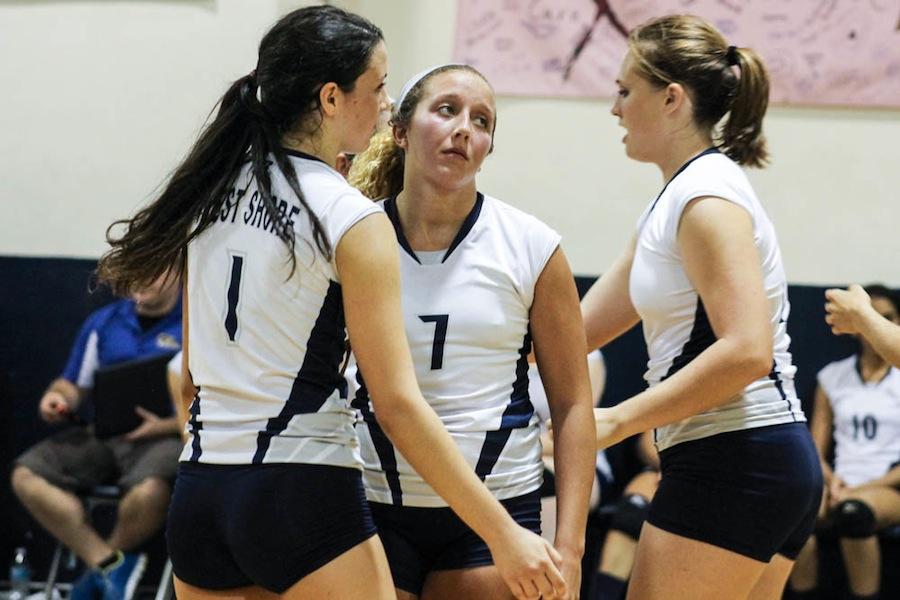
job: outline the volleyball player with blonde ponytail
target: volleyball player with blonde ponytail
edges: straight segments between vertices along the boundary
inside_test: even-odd
[[[379,136],[355,159],[349,182],[381,204],[392,223],[399,246],[404,324],[420,388],[471,467],[516,522],[538,534],[540,530],[540,488],[543,470],[538,416],[528,394],[528,356],[533,346],[553,417],[558,519],[554,545],[546,550],[557,559],[567,585],[560,598],[578,598],[586,519],[595,461],[590,387],[576,287],[557,233],[536,218],[477,190],[475,177],[492,148],[497,116],[493,90],[478,70],[459,64],[429,68],[408,81],[395,104],[391,130]],[[357,426],[365,468],[366,495],[387,554],[399,599],[506,599],[518,592],[500,577],[507,555],[492,551],[412,469],[401,448],[393,448],[380,429],[383,413],[368,400],[369,371],[362,364],[351,393],[365,421]],[[524,589],[536,599],[540,589]]]
[[[779,599],[794,560],[812,530],[822,491],[822,474],[793,383],[794,372],[786,329],[789,308],[786,280],[775,231],[740,166],[761,167],[768,157],[761,126],[768,102],[768,80],[764,64],[753,50],[730,45],[713,26],[694,16],[669,16],[650,21],[629,33],[627,54],[616,82],[620,91],[611,111],[626,132],[623,142],[629,158],[658,165],[663,177],[663,190],[647,204],[627,249],[581,301],[589,349],[603,346],[642,320],[650,360],[645,376],[650,388],[610,409],[595,410],[597,442],[601,448],[653,427],[661,462],[661,480],[640,537],[628,595],[629,599]]]

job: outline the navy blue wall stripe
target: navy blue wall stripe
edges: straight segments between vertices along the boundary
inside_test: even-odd
[[[190,432],[193,437],[192,444],[192,453],[189,459],[190,462],[197,462],[202,454],[201,440],[200,432],[203,428],[202,423],[199,419],[200,411],[200,389],[198,386],[197,391],[189,409],[190,419],[189,418]]]
[[[262,463],[270,445],[271,438],[283,432],[292,418],[297,415],[317,412],[336,389],[346,397],[346,385],[340,372],[340,367],[346,347],[341,285],[331,280],[318,316],[307,343],[304,359],[284,406],[277,417],[269,419],[265,429],[258,434],[257,449],[252,462],[256,464]]]
[[[91,311],[113,299],[112,293],[102,287],[92,295],[87,292],[96,260],[87,259],[10,256],[0,256],[0,278],[13,293],[0,295],[1,334],[0,353],[0,404],[0,439],[7,440],[0,448],[0,462],[8,466],[16,455],[56,431],[38,417],[37,402],[50,380],[58,376],[81,324]],[[823,295],[825,288],[846,286],[848,282],[833,281],[819,286],[789,285],[789,298],[792,309],[787,325],[794,362],[798,369],[794,381],[798,396],[807,412],[812,405],[816,373],[829,362],[848,357],[858,350],[855,341],[847,336],[834,336],[824,321]],[[640,325],[603,348],[608,375],[602,406],[611,406],[646,389],[642,376],[647,359]],[[10,556],[14,549],[14,541],[24,539],[27,531],[34,533],[32,567],[37,570],[48,567],[55,543],[35,525],[16,501],[7,479],[0,481],[0,528],[9,535],[0,536],[0,555]],[[642,467],[632,456],[628,444],[619,444],[606,452],[618,481],[626,481]],[[594,282],[594,276],[576,276],[576,283],[581,294]]]
[[[674,359],[663,380],[669,378],[693,360],[702,352],[716,341],[716,337],[711,327],[701,299],[698,295],[693,327],[688,340],[684,345],[680,354]]]
[[[527,358],[531,350],[532,335],[529,327],[524,338],[523,345],[519,351],[519,358],[516,364],[516,378],[513,383],[510,401],[501,418],[500,429],[487,432],[475,470],[476,474],[483,480],[492,471],[510,436],[513,429],[526,427],[530,421],[534,411],[528,392],[528,365]]]
[[[361,370],[357,369],[356,378],[359,387],[352,402],[352,406],[360,411],[369,430],[375,450],[385,474],[391,492],[393,504],[397,506],[402,506],[402,488],[400,483],[395,450],[392,444],[378,423],[373,413],[370,409],[367,389],[362,376]]]

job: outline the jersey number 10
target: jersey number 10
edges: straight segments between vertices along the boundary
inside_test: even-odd
[[[862,419],[857,415],[853,415],[853,439],[858,440],[861,431],[865,439],[872,440],[876,437],[877,433],[878,423],[874,416],[870,415],[866,415]]]

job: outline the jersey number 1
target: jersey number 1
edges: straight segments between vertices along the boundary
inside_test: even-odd
[[[237,310],[239,298],[244,261],[243,256],[231,254],[231,269],[230,280],[227,292],[227,309],[224,323],[227,334],[230,341],[235,341],[236,336],[238,329],[238,319]]]
[[[420,320],[426,323],[432,322],[435,323],[435,331],[432,351],[431,370],[437,370],[442,368],[444,348],[446,337],[449,318],[449,314],[442,314],[438,315],[423,315],[419,316]]]

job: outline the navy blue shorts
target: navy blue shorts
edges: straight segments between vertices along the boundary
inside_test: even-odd
[[[380,537],[385,548],[395,587],[420,596],[427,574],[432,571],[469,568],[492,565],[493,561],[486,543],[449,508],[429,508],[397,506],[374,502],[369,502]],[[540,534],[540,491],[536,490],[520,497],[500,501],[516,522],[535,533]]]
[[[181,462],[169,510],[167,528],[168,549],[175,575],[188,584],[213,591],[255,585],[281,594],[304,577],[374,535],[376,531],[365,497],[360,471],[350,468],[305,464],[217,465]]]
[[[662,479],[651,503],[648,520],[652,525],[674,534],[708,543],[766,563],[777,553],[794,560],[813,530],[821,498],[823,482],[818,455],[805,423],[790,423],[725,433],[678,444],[660,453]]]

